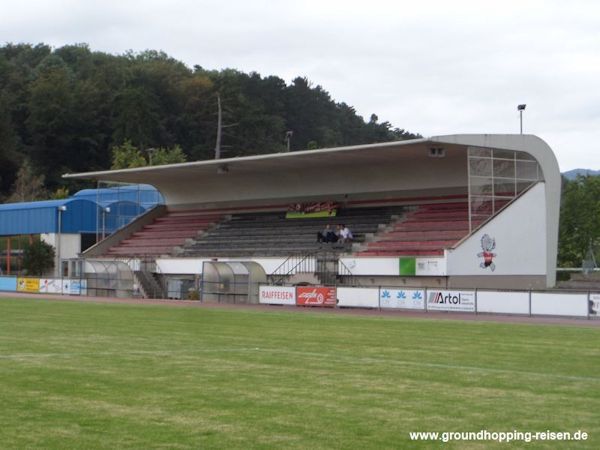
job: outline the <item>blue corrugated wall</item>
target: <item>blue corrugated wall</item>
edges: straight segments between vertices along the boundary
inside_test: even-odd
[[[61,213],[61,233],[102,233],[104,218],[104,231],[108,234],[127,224],[146,210],[162,202],[162,197],[156,189],[147,185],[140,185],[108,189],[84,190],[67,199],[5,204],[0,206],[0,236],[11,236],[27,234],[58,233],[58,222],[59,208],[67,208]],[[111,211],[106,212],[107,206]]]
[[[96,203],[88,200],[67,199],[61,200],[0,205],[0,235],[10,235],[52,233],[58,233],[58,222],[59,206],[67,209],[61,212],[61,233],[79,233],[96,232],[98,207]]]

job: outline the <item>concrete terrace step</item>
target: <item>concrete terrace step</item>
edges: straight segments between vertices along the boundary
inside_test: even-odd
[[[403,256],[411,256],[415,257],[422,256],[443,256],[444,252],[443,250],[420,250],[414,251],[386,250],[382,250],[372,251],[368,250],[366,251],[358,252],[357,255],[362,256],[394,257]]]
[[[170,254],[172,249],[171,247],[115,247],[110,249],[107,253],[107,255],[112,256],[126,256],[157,255]]]
[[[132,238],[170,238],[180,237],[184,239],[197,236],[197,235],[200,230],[167,230],[159,232],[153,231],[141,231],[135,232],[132,236]]]
[[[413,249],[416,250],[439,250],[445,248],[450,247],[457,242],[454,240],[445,240],[443,241],[384,241],[372,242],[367,244],[367,250],[409,250]]]
[[[468,234],[468,229],[461,229],[457,230],[452,230],[438,231],[440,230],[424,231],[417,230],[409,231],[394,231],[383,234],[377,238],[377,242],[388,241],[413,241],[444,240],[454,239],[459,240]]]
[[[166,245],[176,246],[184,243],[187,238],[168,238],[162,237],[159,239],[142,239],[140,238],[123,240],[120,245],[123,246],[139,246],[137,247],[146,246],[155,246],[159,242],[161,246],[168,246]]]

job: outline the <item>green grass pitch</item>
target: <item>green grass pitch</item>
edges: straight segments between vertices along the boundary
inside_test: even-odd
[[[600,328],[420,319],[289,312],[275,308],[271,311],[0,299],[0,448],[110,449],[131,448],[288,448],[307,449],[330,448],[442,448],[439,442],[410,442],[408,431],[574,431],[583,430],[591,434],[587,442],[567,443],[548,442],[503,444],[484,442],[454,442],[443,448],[600,448]]]

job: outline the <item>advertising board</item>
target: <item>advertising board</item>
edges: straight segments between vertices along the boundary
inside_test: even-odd
[[[309,287],[296,287],[296,304],[300,306],[334,307],[336,306],[337,301],[336,292],[336,288],[308,286]]]
[[[475,312],[475,291],[431,290],[427,292],[427,309],[433,311],[444,311],[467,312]]]
[[[545,292],[532,292],[531,297],[531,314],[536,315],[577,316],[586,317],[589,313],[589,306],[588,295],[584,293],[567,293]]]
[[[11,276],[2,276],[4,277],[0,277],[0,291],[9,291],[13,292],[17,290],[17,277]]]
[[[62,280],[58,279],[40,279],[39,293],[45,293],[62,294],[63,292]]]
[[[296,305],[296,288],[289,286],[264,286],[260,286],[259,291],[259,303],[263,304],[286,305]]]
[[[23,278],[19,277],[17,280],[17,291],[22,292],[39,293],[40,283],[40,278]]]
[[[444,276],[447,274],[446,269],[446,259],[442,257],[434,258],[416,258],[416,276]]]
[[[336,292],[339,307],[348,307],[371,308],[377,308],[378,304],[379,288],[365,288],[343,287],[338,287]]]
[[[596,293],[597,294],[590,294],[589,299],[589,315],[592,316],[600,316],[600,294]]]
[[[67,283],[63,282],[63,293],[67,293],[71,295],[81,295],[82,293],[82,280],[63,280]]]
[[[381,288],[379,294],[380,308],[411,309],[417,309],[424,310],[425,294],[425,290],[389,288]]]
[[[477,293],[477,312],[486,313],[519,314],[529,314],[529,292],[511,292],[485,291],[479,290]]]

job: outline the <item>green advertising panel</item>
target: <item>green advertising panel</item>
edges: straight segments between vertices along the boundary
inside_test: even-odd
[[[416,257],[408,257],[406,258],[399,258],[399,262],[400,274],[402,276],[416,276]]]
[[[318,218],[331,217],[336,216],[336,209],[330,211],[328,210],[313,212],[286,212],[286,219],[291,219],[314,218]]]

